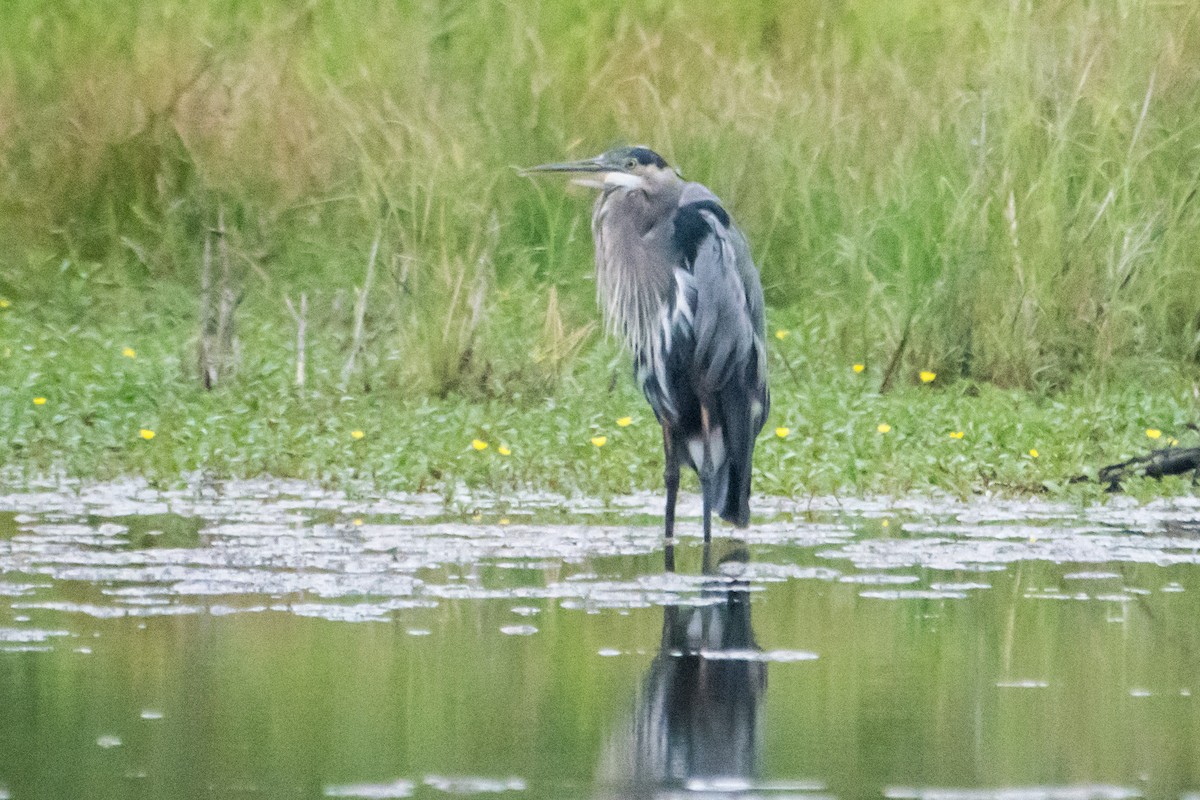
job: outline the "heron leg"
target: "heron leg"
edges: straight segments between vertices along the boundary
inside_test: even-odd
[[[711,541],[711,522],[710,485],[714,475],[714,468],[709,440],[710,425],[707,405],[701,403],[702,453],[702,460],[698,470],[701,486],[703,522],[703,537],[706,544]]]
[[[675,455],[672,441],[671,432],[667,424],[662,426],[665,464],[664,473],[664,480],[666,489],[665,524],[665,535],[668,540],[668,548],[673,536],[675,511],[679,481],[679,462]]]

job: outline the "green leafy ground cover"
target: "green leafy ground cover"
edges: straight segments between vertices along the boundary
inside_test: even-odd
[[[168,484],[197,469],[213,476],[280,475],[345,485],[364,480],[388,489],[453,492],[462,485],[505,494],[527,489],[607,495],[660,487],[662,462],[657,423],[633,385],[624,356],[600,339],[583,351],[554,393],[435,397],[390,387],[340,392],[335,385],[340,362],[314,356],[314,384],[299,391],[292,384],[292,341],[265,327],[247,336],[237,378],[209,393],[191,376],[189,326],[157,320],[150,326],[113,321],[50,322],[13,305],[1,312],[0,389],[0,460],[27,477],[62,470],[75,477],[103,478],[134,473]],[[897,390],[879,395],[880,366],[868,362],[858,374],[852,362],[813,360],[801,329],[779,325],[786,337],[772,337],[773,411],[756,453],[756,492],[786,495],[934,491],[963,495],[982,490],[1097,495],[1099,486],[1067,486],[1068,477],[1176,440],[1186,446],[1200,443],[1186,425],[1196,418],[1195,385],[1167,367],[1156,373],[1142,365],[1112,384],[1090,379],[1046,395],[939,376],[927,384],[911,374]],[[1146,495],[1192,491],[1188,478],[1131,483],[1131,492]]]

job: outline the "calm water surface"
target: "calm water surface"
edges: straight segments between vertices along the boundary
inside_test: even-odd
[[[447,506],[430,497],[350,498],[287,482],[249,482],[165,493],[132,483],[0,492],[0,799],[53,798],[819,798],[1200,798],[1200,636],[1200,503],[1191,500],[1140,507],[1120,502],[1092,508],[982,501],[760,502],[761,521],[735,539],[721,533],[710,550],[685,534],[667,573],[653,497],[598,504],[532,497]]]

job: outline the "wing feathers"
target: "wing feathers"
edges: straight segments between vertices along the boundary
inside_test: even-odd
[[[710,451],[722,453],[713,482],[705,488],[714,507],[724,519],[743,526],[749,522],[750,477],[754,440],[764,424],[769,401],[765,377],[765,353],[763,309],[761,287],[746,244],[715,197],[703,187],[684,192],[675,219],[675,238],[695,288],[691,319],[689,387],[693,397],[707,407],[714,424]]]

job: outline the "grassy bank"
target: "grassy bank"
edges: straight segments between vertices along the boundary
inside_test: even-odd
[[[304,3],[73,3],[53,6],[20,0],[7,4],[0,60],[0,150],[4,237],[0,290],[25,302],[124,306],[134,295],[153,313],[162,289],[196,292],[204,236],[224,206],[246,292],[274,305],[304,289],[321,309],[360,282],[372,240],[380,234],[382,280],[372,300],[376,332],[420,356],[399,380],[428,392],[486,383],[486,374],[517,372],[506,331],[521,341],[541,339],[552,287],[569,334],[593,319],[585,200],[516,177],[509,167],[593,152],[620,138],[650,143],[721,195],[750,234],[773,308],[802,308],[820,328],[822,345],[839,358],[890,358],[907,329],[906,365],[1011,386],[1063,386],[1084,371],[1151,354],[1194,364],[1200,352],[1200,204],[1194,202],[1200,171],[1200,6],[1160,2],[1062,3],[914,0],[890,3],[742,3],[702,12],[661,3]]]
[[[208,393],[190,375],[188,325],[164,319],[55,321],[14,305],[0,312],[0,367],[6,379],[0,387],[0,461],[10,466],[9,479],[64,470],[70,475],[101,478],[133,473],[170,484],[193,469],[217,476],[281,475],[347,486],[365,480],[388,489],[437,491],[452,495],[459,485],[491,489],[502,495],[524,489],[607,495],[660,487],[662,463],[658,427],[613,347],[597,342],[574,360],[555,395],[515,392],[497,398],[407,397],[392,390],[338,391],[339,353],[311,353],[312,383],[302,391],[292,386],[292,343],[266,326],[253,332],[237,379]],[[801,328],[778,328],[787,335],[771,338],[775,409],[757,450],[756,492],[788,495],[936,491],[964,495],[977,491],[1078,493],[1098,497],[1098,486],[1068,487],[1068,477],[1179,439],[1185,446],[1199,443],[1185,425],[1196,418],[1195,385],[1165,365],[1131,364],[1128,379],[1110,384],[1087,380],[1048,395],[962,380],[921,383],[918,375],[898,390],[880,396],[878,367],[810,358],[815,344]],[[1130,490],[1141,495],[1192,491],[1189,479],[1131,483]],[[363,368],[367,381],[387,373],[385,364]]]
[[[883,3],[757,1],[704,10],[647,0],[633,3],[206,2],[46,3],[12,0],[0,32],[0,296],[6,300],[0,396],[4,463],[25,470],[65,463],[74,472],[213,470],[333,476],[364,472],[398,485],[447,485],[447,479],[617,490],[658,480],[653,425],[610,347],[596,335],[586,197],[516,177],[512,166],[593,153],[619,139],[649,143],[720,194],[747,232],[764,275],[772,326],[792,333],[775,341],[776,425],[792,432],[763,443],[761,486],[776,492],[1033,485],[1146,446],[1145,428],[1177,432],[1196,415],[1190,389],[1200,366],[1200,117],[1200,8],[1188,3],[911,0]],[[237,354],[216,393],[200,392],[195,368],[205,247],[229,274]],[[294,324],[285,307],[308,299],[308,385],[292,390]],[[354,367],[343,377],[371,252],[377,256]],[[900,392],[877,396],[883,372],[894,361]]]

